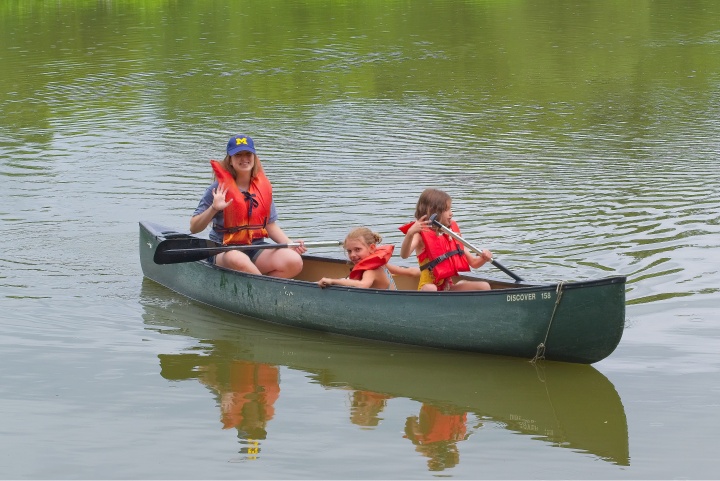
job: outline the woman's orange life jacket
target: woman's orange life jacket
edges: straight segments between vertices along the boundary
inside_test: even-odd
[[[223,210],[224,227],[218,230],[223,233],[223,244],[251,244],[253,240],[269,237],[266,228],[272,202],[272,187],[269,181],[262,171],[251,181],[248,191],[240,191],[232,174],[223,168],[219,162],[211,159],[211,164],[219,183],[227,188],[226,200],[234,201]]]
[[[463,246],[454,239],[445,233],[439,233],[429,228],[420,231],[420,235],[425,246],[424,250],[417,255],[421,270],[431,269],[436,285],[441,285],[443,280],[456,275],[462,271],[470,271],[470,267],[466,258]],[[455,221],[451,221],[450,229],[454,232],[460,235],[459,227]],[[400,227],[401,231],[406,234],[409,229],[414,223],[414,221]]]
[[[381,246],[377,246],[376,251],[355,264],[349,276],[350,279],[361,280],[363,275],[364,271],[373,270],[383,266],[387,264],[391,257],[394,249],[394,245],[383,245]]]
[[[221,394],[222,402],[221,406],[223,429],[227,429],[236,427],[241,428],[246,423],[250,425],[259,425],[264,428],[269,420],[274,416],[274,402],[278,399],[280,391],[279,368],[274,365],[264,364],[240,360],[231,362],[229,367],[230,373],[229,386],[217,387],[217,391]],[[253,409],[243,409],[248,405],[253,406]]]

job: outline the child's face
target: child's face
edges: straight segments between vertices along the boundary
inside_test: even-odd
[[[375,244],[368,245],[361,239],[348,239],[345,243],[345,247],[349,260],[354,264],[365,258],[371,254],[375,251]]]
[[[440,214],[437,218],[437,221],[444,225],[444,226],[449,227],[451,224],[451,222],[453,215],[451,207],[451,203],[448,203],[447,208],[447,209]]]

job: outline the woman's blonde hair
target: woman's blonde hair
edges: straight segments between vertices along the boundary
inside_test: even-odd
[[[372,244],[377,244],[381,242],[383,238],[377,233],[372,231],[366,227],[358,227],[351,230],[346,237],[344,243],[344,248],[346,243],[350,240],[355,239],[361,239],[368,247]]]

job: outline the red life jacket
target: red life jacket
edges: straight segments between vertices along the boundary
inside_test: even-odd
[[[387,264],[391,257],[394,249],[394,245],[383,245],[377,247],[375,252],[355,264],[349,275],[349,279],[361,280],[363,275],[364,271],[377,269]]]
[[[470,267],[466,258],[463,246],[447,234],[443,233],[438,234],[433,230],[429,228],[420,231],[420,235],[425,245],[425,249],[417,255],[421,270],[430,269],[435,279],[436,285],[441,284],[444,279],[457,275],[460,271],[470,271]],[[460,231],[458,226],[455,221],[451,221],[450,229],[459,235]],[[407,232],[414,222],[411,222],[399,228],[403,233]],[[427,259],[428,263],[424,263]]]
[[[223,244],[251,244],[253,240],[268,237],[266,227],[272,201],[272,186],[262,171],[252,180],[247,192],[239,190],[233,176],[216,161],[211,159],[211,164],[219,183],[227,187],[226,200],[234,199],[232,203],[223,211],[224,223],[223,229],[219,229],[223,234]]]

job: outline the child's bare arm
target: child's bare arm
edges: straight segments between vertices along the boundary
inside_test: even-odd
[[[345,278],[340,279],[324,278],[317,282],[320,287],[322,288],[330,286],[344,286],[351,287],[370,288],[376,280],[377,270],[370,270],[368,271],[364,271],[361,279],[357,280]]]
[[[421,230],[427,227],[429,223],[427,220],[427,216],[423,216],[413,223],[407,231],[401,247],[400,254],[401,258],[406,259],[414,252],[418,252],[418,249],[422,250],[424,246],[420,234]]]
[[[391,274],[396,275],[405,276],[416,277],[420,275],[420,269],[417,267],[410,267],[398,266],[390,264],[386,265]]]
[[[483,250],[481,255],[475,255],[465,250],[465,255],[471,268],[475,269],[480,267],[486,263],[486,262],[491,261],[493,257],[492,253],[488,250]]]

